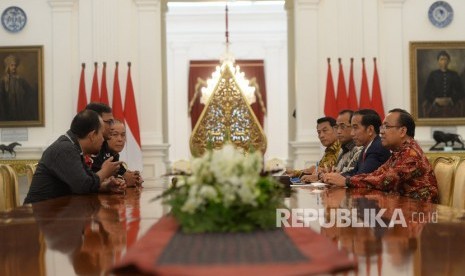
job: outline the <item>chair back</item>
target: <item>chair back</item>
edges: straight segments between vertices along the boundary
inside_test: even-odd
[[[452,202],[452,206],[456,208],[463,209],[465,209],[465,159],[462,159],[458,165],[456,171],[455,175],[454,186]]]
[[[33,163],[35,164],[26,164],[25,171],[26,172],[28,188],[30,187],[32,180],[34,174],[37,167],[38,163]]]
[[[439,157],[434,161],[433,166],[435,175],[437,180],[439,193],[439,203],[443,205],[451,206],[452,202],[452,197],[454,181],[454,176],[455,170],[460,159],[460,158],[456,156],[450,157]]]
[[[18,179],[16,173],[12,167],[8,165],[0,165],[0,183],[1,187],[0,196],[0,210],[9,210],[14,208],[20,205],[19,192],[18,183]]]
[[[9,205],[7,197],[7,184],[9,176],[3,168],[4,165],[0,164],[0,212],[8,210]]]

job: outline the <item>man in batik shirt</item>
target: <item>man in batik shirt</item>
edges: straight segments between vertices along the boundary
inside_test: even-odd
[[[438,188],[436,179],[432,168],[421,148],[414,139],[415,129],[415,124],[411,115],[403,109],[394,109],[389,112],[380,128],[381,132],[382,145],[392,151],[391,157],[380,167],[372,173],[355,175],[351,177],[347,177],[345,183],[334,183],[329,179],[325,179],[325,182],[334,184],[341,186],[379,189],[379,190],[396,193],[423,201],[437,203],[438,201]]]
[[[317,120],[317,129],[318,137],[322,145],[326,147],[325,152],[322,158],[318,163],[318,170],[315,165],[310,168],[303,171],[303,176],[301,177],[301,181],[309,182],[313,182],[318,180],[318,172],[330,170],[336,165],[337,160],[341,146],[340,142],[337,138],[336,132],[334,128],[336,125],[336,120],[331,117],[322,117]]]

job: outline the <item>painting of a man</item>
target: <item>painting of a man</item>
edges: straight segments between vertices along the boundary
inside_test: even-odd
[[[442,50],[438,53],[437,58],[438,69],[434,70],[429,74],[424,91],[424,99],[422,104],[423,114],[426,117],[434,118],[455,117],[463,117],[463,100],[465,97],[462,81],[457,72],[448,68],[451,58],[447,51]]]
[[[412,116],[414,117],[417,124],[426,126],[439,125],[443,126],[448,125],[465,125],[465,42],[461,41],[411,41],[409,44],[410,56],[410,71],[411,103]]]
[[[8,54],[3,61],[5,70],[3,75],[0,80],[0,121],[29,121],[38,120],[39,115],[38,110],[38,98],[37,83],[34,87],[29,84],[30,83],[17,72],[20,65],[20,59],[16,56],[12,54]]]

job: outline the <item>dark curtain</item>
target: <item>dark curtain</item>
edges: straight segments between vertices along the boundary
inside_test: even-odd
[[[218,60],[209,60],[195,61],[190,61],[188,91],[188,100],[192,126],[193,129],[204,107],[200,102],[201,93],[199,88],[199,94],[195,96],[196,89],[195,89],[199,79],[207,80],[215,70],[216,66],[220,65]],[[251,82],[254,77],[258,87],[259,95],[256,95],[256,101],[251,107],[262,127],[264,124],[264,118],[266,110],[266,91],[264,67],[264,60],[236,60],[236,65],[240,65],[240,71],[244,73],[246,78]],[[260,103],[260,97],[263,104],[263,108]]]

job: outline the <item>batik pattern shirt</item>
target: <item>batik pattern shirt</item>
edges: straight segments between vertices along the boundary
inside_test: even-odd
[[[319,167],[321,168],[325,168],[330,169],[334,166],[336,165],[336,164],[341,146],[340,142],[337,139],[334,143],[325,149],[325,152],[322,158],[319,162]]]
[[[350,178],[349,187],[371,188],[396,193],[423,201],[437,203],[438,201],[438,187],[435,175],[431,166],[419,145],[414,139],[409,139],[397,150],[392,152],[391,156],[385,163],[372,173],[355,175]]]
[[[335,142],[325,149],[325,153],[321,159],[318,163],[318,170],[323,169],[330,169],[334,166],[336,165],[336,164],[341,146],[340,142],[337,139]],[[291,177],[301,177],[303,174],[303,170],[292,170],[291,174],[290,172]]]
[[[341,145],[341,150],[340,150],[336,165],[336,170],[341,173],[345,173],[346,172],[354,169],[359,159],[359,156],[363,148],[364,147],[357,147],[353,141],[352,141],[344,145]]]

